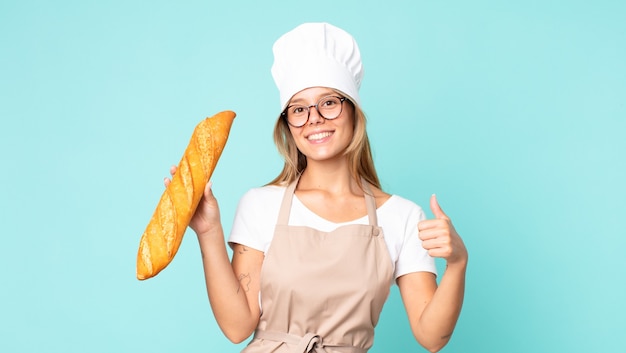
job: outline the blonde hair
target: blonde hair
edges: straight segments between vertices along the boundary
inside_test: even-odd
[[[381,188],[373,160],[369,140],[366,129],[366,116],[360,107],[354,104],[348,96],[348,100],[354,108],[354,128],[352,140],[344,152],[350,165],[350,174],[362,189],[361,178],[378,188]],[[285,118],[281,115],[276,122],[274,130],[274,141],[279,152],[284,157],[284,164],[283,169],[279,175],[267,185],[287,185],[296,179],[305,169],[307,165],[307,161],[306,156],[299,151],[292,136]],[[338,91],[336,93],[344,96],[346,95]]]

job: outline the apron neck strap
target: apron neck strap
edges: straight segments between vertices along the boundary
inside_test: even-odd
[[[291,208],[292,200],[294,193],[296,187],[300,177],[300,175],[298,175],[295,180],[288,185],[284,193],[283,199],[281,205],[278,218],[278,225],[288,225],[289,217]]]
[[[367,211],[370,225],[374,226],[378,226],[376,208],[376,200],[374,197],[369,184],[362,176],[361,178],[361,182],[365,197]]]

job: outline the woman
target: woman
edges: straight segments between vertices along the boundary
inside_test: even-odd
[[[282,112],[276,122],[274,139],[285,161],[283,171],[269,185],[249,190],[240,201],[229,241],[233,254],[231,262],[226,249],[217,202],[208,183],[202,200],[190,225],[197,234],[201,250],[209,299],[219,327],[232,342],[240,343],[254,333],[254,338],[242,352],[366,352],[373,344],[374,328],[394,280],[398,285],[414,335],[418,342],[430,351],[437,351],[447,344],[458,319],[463,301],[467,250],[433,194],[430,206],[436,219],[426,220],[423,211],[411,201],[382,192],[373,163],[358,92],[363,73],[358,45],[348,33],[327,23],[306,23],[283,35],[274,45],[274,61],[272,73],[280,94]],[[446,259],[447,266],[438,286],[436,280],[434,257]]]

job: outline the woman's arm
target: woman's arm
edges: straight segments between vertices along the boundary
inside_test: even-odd
[[[240,343],[250,336],[258,324],[260,315],[259,299],[260,279],[260,272],[264,254],[259,251],[238,244],[234,247],[232,265],[229,261],[224,240],[223,232],[221,227],[210,232],[197,234],[201,250],[206,285],[208,296],[216,321],[227,338],[235,343]]]
[[[418,224],[419,234],[423,246],[431,256],[445,259],[448,263],[438,287],[434,274],[426,272],[416,272],[399,277],[397,281],[413,333],[419,343],[432,352],[436,352],[443,348],[449,341],[453,332],[460,314],[464,297],[466,267],[467,269],[468,254],[462,240],[457,233],[448,217],[440,208],[434,194],[431,200],[431,206],[435,219],[422,221]]]
[[[239,343],[248,338],[257,326],[260,316],[260,309],[258,300],[260,284],[260,271],[264,256],[262,252],[239,245],[234,248],[232,263],[229,259],[225,243],[218,204],[211,190],[210,181],[205,188],[203,196],[189,225],[196,233],[200,247],[208,296],[214,315],[219,326],[227,338],[235,343]],[[172,176],[177,172],[174,165],[170,170]],[[169,184],[170,180],[166,178],[165,185]]]
[[[449,341],[453,332],[460,314],[464,296],[465,274],[465,268],[459,267],[448,267],[443,275],[439,286],[437,286],[434,274],[427,272],[416,272],[399,277],[397,281],[413,334],[418,342],[431,352],[436,352],[443,348]]]

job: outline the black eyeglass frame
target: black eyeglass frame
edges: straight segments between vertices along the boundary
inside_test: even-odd
[[[287,110],[294,106],[301,106],[299,105],[290,105],[285,108],[281,114],[281,115],[290,126],[298,128],[306,125],[309,120],[311,111],[311,107],[315,107],[318,113],[318,115],[326,120],[333,120],[339,117],[343,111],[343,102],[347,100],[347,97],[343,97],[330,95],[320,98],[316,104],[307,106],[301,105],[303,107],[307,108],[307,118],[302,125],[295,125],[289,122],[287,115]],[[319,103],[326,99],[331,98],[338,98],[340,101],[341,108],[339,112],[336,117],[332,118],[326,118],[320,111],[318,107]]]

